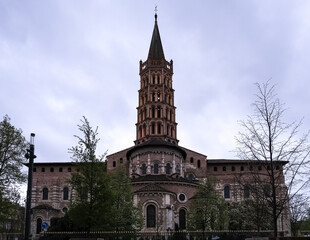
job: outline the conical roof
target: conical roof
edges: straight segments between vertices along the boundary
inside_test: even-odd
[[[157,14],[155,14],[155,23],[152,38],[149,51],[148,58],[149,59],[165,59],[164,54],[164,53],[162,45],[159,31],[157,21]]]

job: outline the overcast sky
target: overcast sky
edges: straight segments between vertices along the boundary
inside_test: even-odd
[[[251,104],[255,99],[255,82],[263,83],[271,78],[280,99],[288,109],[284,120],[288,122],[305,118],[300,132],[306,132],[310,127],[310,92],[309,88],[310,70],[310,0],[287,1],[283,0],[266,1],[256,0],[171,1],[158,0],[154,1],[136,0],[127,1],[61,0],[28,1],[0,0],[0,116],[9,115],[12,124],[23,131],[25,138],[29,140],[31,131],[35,133],[35,153],[39,162],[71,161],[68,149],[78,142],[72,135],[79,133],[77,126],[84,115],[94,127],[98,126],[100,139],[98,155],[108,150],[110,154],[133,145],[136,135],[136,128],[139,81],[139,60],[146,61],[154,25],[154,7],[158,6],[158,23],[166,60],[174,60],[173,86],[175,90],[176,119],[178,126],[179,145],[204,154],[211,158],[234,158],[235,138],[239,129],[238,122],[253,112]]]

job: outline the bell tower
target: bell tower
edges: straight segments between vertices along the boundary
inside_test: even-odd
[[[147,60],[143,63],[140,59],[140,88],[138,92],[139,100],[137,110],[136,137],[135,145],[138,145],[151,139],[156,138],[160,138],[163,140],[173,144],[178,145],[177,134],[177,125],[175,118],[176,107],[174,105],[174,90],[172,86],[173,66],[173,61],[168,62],[165,58],[160,36],[157,21],[157,13],[155,13],[155,23],[152,37]]]

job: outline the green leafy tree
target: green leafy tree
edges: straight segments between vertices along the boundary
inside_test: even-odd
[[[112,196],[113,199],[111,208],[112,212],[111,221],[112,219],[112,230],[120,231],[137,230],[141,229],[143,222],[143,217],[141,211],[138,206],[134,206],[133,201],[132,194],[132,190],[130,178],[126,174],[125,169],[120,165],[111,175],[112,180],[111,183],[111,188],[113,189]]]
[[[228,218],[227,205],[224,199],[216,190],[216,182],[214,178],[209,177],[204,183],[200,185],[198,190],[192,200],[188,217],[188,223],[189,229],[194,230],[208,231],[209,230],[221,230],[225,229]]]
[[[309,141],[309,132],[300,136],[299,131],[302,122],[292,123],[286,124],[283,120],[285,110],[277,97],[275,93],[274,86],[270,86],[268,82],[264,84],[256,84],[258,89],[257,98],[253,104],[254,108],[254,114],[245,121],[240,122],[243,129],[236,138],[238,146],[236,151],[239,158],[245,160],[252,161],[252,166],[263,168],[262,173],[253,169],[251,177],[247,176],[242,181],[251,181],[255,182],[251,191],[256,191],[256,196],[260,198],[260,202],[264,202],[270,209],[269,213],[272,217],[272,224],[274,232],[274,236],[278,236],[278,221],[283,214],[289,216],[288,207],[290,199],[304,188],[309,181],[309,156],[310,152]],[[286,181],[284,186],[284,176]]]
[[[69,215],[68,212],[62,217],[60,218],[52,218],[51,220],[51,224],[49,228],[48,229],[49,232],[64,232],[77,231],[79,230],[77,226],[75,226],[72,220],[71,220]]]
[[[16,188],[18,184],[23,184],[26,180],[26,175],[22,172],[22,168],[24,160],[24,155],[26,151],[27,146],[27,142],[22,134],[22,130],[15,128],[10,122],[10,118],[6,115],[0,123],[0,221],[2,222],[15,217],[19,208],[18,202],[20,201],[20,196],[19,192]]]
[[[310,208],[308,208],[307,211],[307,215],[303,222],[302,222],[300,230],[301,230],[308,233],[309,235],[310,233]]]
[[[247,199],[247,200],[240,202],[231,203],[229,206],[229,230],[251,230],[256,229],[257,232],[260,232],[262,230],[267,230],[271,229],[271,217],[268,213],[267,209],[268,207],[263,203],[259,203],[254,200],[256,199]]]
[[[71,148],[68,151],[72,154],[72,158],[75,162],[75,169],[72,174],[72,177],[70,182],[73,189],[73,200],[68,214],[73,223],[81,230],[85,230],[88,231],[108,228],[109,219],[111,215],[112,195],[112,190],[110,186],[110,179],[106,172],[106,165],[104,161],[105,155],[96,156],[96,151],[97,145],[100,139],[97,137],[98,133],[98,127],[94,130],[90,125],[89,121],[83,116],[82,124],[77,126],[83,135],[83,137],[75,136],[78,140],[78,145]]]
[[[309,203],[309,197],[306,196],[302,194],[299,194],[294,196],[291,200],[290,205],[290,214],[291,218],[290,219],[291,227],[291,231],[293,236],[298,236],[300,233],[300,228],[301,230],[303,224],[307,221],[307,216],[308,212],[307,209],[309,206],[308,201]]]

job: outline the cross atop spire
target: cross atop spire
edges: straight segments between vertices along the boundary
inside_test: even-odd
[[[155,13],[155,20],[157,20],[157,14],[158,10],[156,5],[155,7],[155,11],[154,9]]]

